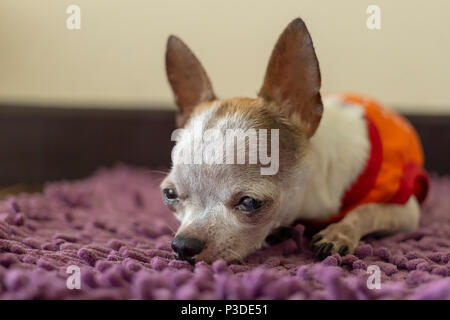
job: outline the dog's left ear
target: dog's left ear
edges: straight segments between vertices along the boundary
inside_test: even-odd
[[[259,93],[260,97],[268,101],[272,101],[276,103],[288,117],[297,117],[300,121],[301,127],[308,137],[312,136],[318,127],[323,111],[323,107],[320,93],[321,79],[319,66],[310,35],[302,19],[297,18],[288,25],[279,38],[273,50],[266,72],[263,85]]]
[[[183,127],[195,107],[202,102],[215,100],[215,97],[211,83],[204,69],[199,61],[187,46],[178,38],[172,35],[168,38],[166,53],[166,70],[169,82],[174,93],[179,111],[177,118],[177,123],[179,127]]]

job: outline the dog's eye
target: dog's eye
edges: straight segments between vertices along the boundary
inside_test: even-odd
[[[176,204],[178,201],[178,196],[175,190],[171,188],[164,188],[162,194],[163,192],[163,199],[166,203],[171,204]]]
[[[257,210],[262,207],[263,202],[259,200],[246,196],[242,198],[241,198],[237,206],[236,207],[238,210],[246,212],[251,213]]]

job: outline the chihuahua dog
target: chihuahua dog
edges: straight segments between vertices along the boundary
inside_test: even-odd
[[[279,37],[270,58],[263,83],[257,98],[220,99],[216,97],[209,79],[201,64],[185,44],[175,36],[170,36],[167,43],[166,60],[167,75],[175,96],[178,108],[177,123],[180,128],[172,154],[173,166],[161,185],[163,199],[181,222],[172,244],[175,257],[193,263],[200,261],[211,262],[218,259],[242,261],[245,257],[262,246],[267,238],[282,228],[301,222],[313,230],[320,230],[310,241],[311,250],[319,259],[335,253],[342,255],[353,252],[362,237],[371,234],[409,233],[419,225],[419,205],[425,198],[428,188],[427,175],[423,168],[423,152],[418,136],[412,127],[403,117],[367,98],[354,94],[333,95],[322,98],[320,93],[321,79],[318,62],[310,35],[303,21],[298,17],[290,23]],[[230,150],[230,141],[219,136],[232,129],[247,133],[251,130],[267,130],[264,135],[254,136],[259,144],[271,139],[271,144],[264,148],[277,163],[271,173],[262,174],[261,168],[268,161],[250,159],[250,152],[255,142],[248,134],[242,148],[232,144],[231,151],[249,153],[239,164],[221,160],[225,157],[223,150]],[[216,151],[210,161],[183,162],[182,156],[200,150],[198,143],[192,150],[192,137],[212,130],[220,135],[200,138],[203,148],[211,148]]]

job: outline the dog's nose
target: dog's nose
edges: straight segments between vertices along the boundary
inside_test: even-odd
[[[197,239],[188,237],[176,236],[172,242],[172,248],[175,253],[176,258],[181,260],[185,260],[191,263],[195,262],[194,256],[200,253],[204,249],[205,242]]]

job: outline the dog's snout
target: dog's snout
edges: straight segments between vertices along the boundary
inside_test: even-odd
[[[195,262],[194,261],[194,256],[200,253],[204,249],[205,242],[194,238],[188,237],[176,236],[172,242],[172,248],[175,254],[178,259],[185,260],[191,263]]]

